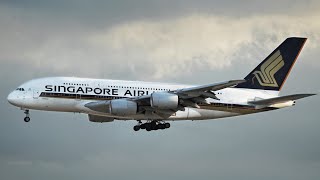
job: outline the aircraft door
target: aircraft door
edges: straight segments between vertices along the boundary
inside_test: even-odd
[[[35,89],[33,89],[33,97],[34,99],[38,99],[40,95],[40,94],[39,90]]]

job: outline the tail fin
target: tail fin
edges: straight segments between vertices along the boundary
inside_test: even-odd
[[[307,39],[308,38],[293,37],[288,38],[281,44],[263,61],[251,72],[245,77],[246,82],[237,85],[236,88],[260,89],[265,90],[271,90],[280,91],[292,68],[295,62]]]

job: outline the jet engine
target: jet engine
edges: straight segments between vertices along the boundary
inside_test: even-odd
[[[153,108],[164,109],[176,109],[178,107],[179,101],[179,97],[175,94],[173,94],[165,92],[155,92],[151,94],[150,103]]]
[[[114,100],[111,100],[109,105],[110,111],[111,114],[116,115],[126,116],[127,115],[135,115],[137,112],[137,103],[132,101],[130,101],[123,99],[118,99]]]

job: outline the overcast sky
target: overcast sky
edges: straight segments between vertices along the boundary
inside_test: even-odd
[[[86,115],[79,114],[31,111],[31,123],[23,123],[23,112],[7,103],[7,95],[19,85],[30,79],[49,76],[73,76],[99,78],[203,84],[242,78],[260,62],[288,36],[300,36],[309,38],[281,93],[282,94],[319,92],[320,49],[320,2],[313,0],[254,1],[176,0],[156,0],[78,1],[73,0],[39,1],[23,1],[1,0],[0,5],[0,68],[1,96],[0,112],[2,116],[0,123],[0,179],[23,179],[28,180],[55,179],[182,179],[221,179],[225,180],[276,179],[283,180],[320,179],[320,140],[319,100],[318,96],[300,100],[295,107],[271,112],[223,119],[216,121],[193,121],[173,122],[171,128],[163,131],[141,132],[133,132],[132,128],[135,122],[118,122],[99,124],[88,122]]]

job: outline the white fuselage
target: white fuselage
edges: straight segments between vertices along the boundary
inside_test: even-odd
[[[23,109],[30,109],[50,111],[75,112],[110,117],[120,120],[143,120],[162,119],[157,115],[152,113],[146,114],[137,114],[126,117],[120,116],[115,116],[107,112],[95,111],[86,107],[85,104],[92,102],[106,101],[116,99],[141,96],[150,94],[154,92],[170,91],[194,86],[190,85],[183,85],[133,81],[108,80],[68,77],[51,77],[32,80],[25,83],[20,86],[16,90],[9,94],[8,99],[10,103]],[[184,111],[178,111],[169,117],[168,120],[193,120],[212,119],[240,115],[276,109],[272,107],[257,109],[247,102],[260,98],[262,99],[276,97],[278,96],[278,91],[271,91],[250,89],[238,88],[226,88],[215,92],[216,96],[221,100],[206,98],[210,105],[206,104],[200,105],[200,108],[194,108],[186,107]]]

